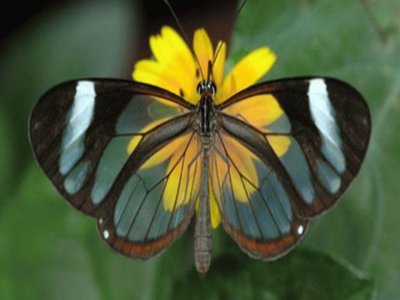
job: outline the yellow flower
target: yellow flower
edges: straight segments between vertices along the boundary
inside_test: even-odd
[[[253,51],[246,56],[224,77],[226,50],[226,43],[220,40],[214,49],[209,37],[204,29],[199,29],[195,31],[193,39],[193,50],[198,62],[193,56],[188,46],[179,34],[170,27],[164,26],[159,35],[150,37],[150,45],[154,58],[137,61],[132,75],[134,80],[146,83],[160,87],[179,95],[187,101],[193,104],[197,104],[200,98],[197,92],[197,85],[203,78],[207,78],[209,62],[213,62],[212,79],[218,89],[214,100],[216,104],[220,104],[239,91],[254,84],[269,71],[276,59],[275,55],[268,47],[261,47]],[[183,150],[193,135],[188,134],[178,138],[165,147],[146,162],[143,168],[149,168],[169,159],[167,172],[171,172],[176,163],[180,164],[170,175],[165,191],[163,199],[164,208],[169,211],[189,201],[184,190],[193,174],[189,174],[189,163],[193,159],[179,160]],[[267,130],[267,126],[280,117],[283,112],[273,97],[268,95],[252,97],[226,108],[224,112],[250,120],[252,125]],[[240,172],[256,185],[258,184],[257,170],[253,161],[257,159],[254,154],[232,138],[224,136],[225,146]],[[227,165],[223,158],[215,154],[213,163],[215,168],[211,168],[210,181],[210,204],[211,222],[213,229],[219,225],[221,217],[216,198],[218,191],[217,187],[212,188],[217,182],[211,178],[222,178],[227,173]],[[290,142],[288,138],[275,136],[267,138],[277,155],[281,156],[286,152]],[[244,187],[240,184],[233,184],[233,191],[235,198],[242,202],[248,202],[248,193],[255,189],[251,186]],[[191,143],[186,150],[186,156],[194,158],[199,151],[196,143]],[[128,148],[128,153],[132,152],[138,142],[138,138],[133,138]],[[233,169],[232,174],[232,182],[237,182],[241,180],[239,173]],[[160,121],[147,126],[143,131],[156,126]],[[215,48],[219,50],[215,60]],[[212,174],[216,168],[220,174]],[[222,149],[218,150],[214,153],[221,153]],[[251,100],[251,106],[246,102]],[[184,174],[179,175],[181,169]]]

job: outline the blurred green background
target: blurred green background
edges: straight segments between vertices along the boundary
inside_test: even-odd
[[[367,157],[359,175],[341,202],[327,214],[314,220],[307,236],[300,246],[284,258],[272,263],[265,263],[247,258],[220,228],[214,235],[214,255],[210,273],[200,280],[194,270],[192,256],[192,227],[164,253],[146,262],[135,261],[121,256],[109,249],[98,236],[95,221],[72,209],[56,192],[32,158],[27,136],[27,120],[31,108],[43,92],[58,82],[81,77],[108,77],[129,78],[134,61],[147,51],[145,12],[136,1],[116,1],[72,1],[50,6],[28,22],[1,43],[0,54],[0,299],[188,299],[334,299],[400,299],[400,186],[399,182],[400,146],[400,2],[396,0],[249,0],[239,16],[229,39],[230,66],[246,53],[261,45],[269,45],[279,57],[267,78],[312,75],[334,76],[349,82],[362,92],[371,108],[373,121],[373,133]],[[230,23],[217,17],[224,14],[220,7],[213,13],[202,9],[201,5],[191,10],[212,25],[211,14],[220,28],[205,28],[211,32],[230,32]],[[187,27],[206,26],[200,22]],[[153,26],[159,23],[146,22]]]

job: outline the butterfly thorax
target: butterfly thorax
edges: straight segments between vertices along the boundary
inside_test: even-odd
[[[197,90],[200,96],[200,100],[198,104],[197,111],[197,121],[196,119],[197,130],[201,140],[204,147],[209,147],[212,143],[216,126],[215,110],[215,106],[213,98],[216,92],[216,87],[214,83],[210,80],[206,80],[199,83]]]

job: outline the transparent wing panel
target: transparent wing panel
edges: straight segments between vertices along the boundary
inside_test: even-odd
[[[195,134],[191,133],[174,140],[164,148],[153,155],[133,174],[118,198],[114,212],[113,221],[117,236],[131,242],[146,242],[161,238],[178,227],[193,214],[194,204],[199,192],[201,170],[200,165],[199,145]]]
[[[266,258],[275,256],[278,252],[291,247],[302,235],[307,225],[306,221],[299,220],[293,212],[289,197],[275,171],[265,164],[249,150],[235,139],[224,133],[218,133],[210,162],[212,191],[217,201],[222,216],[223,224],[227,231],[239,244],[243,248],[252,255]]]

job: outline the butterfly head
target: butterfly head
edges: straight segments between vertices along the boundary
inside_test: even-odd
[[[200,82],[197,87],[197,91],[201,98],[209,98],[213,99],[216,93],[217,89],[215,83],[211,80],[204,80]]]

